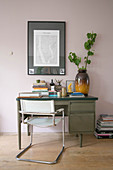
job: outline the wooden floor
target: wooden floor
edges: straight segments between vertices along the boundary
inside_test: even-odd
[[[19,153],[17,141],[17,135],[15,134],[3,134],[1,135],[0,136],[0,170],[5,170],[9,169],[14,170],[113,170],[113,139],[97,139],[92,135],[84,135],[83,138],[83,146],[81,149],[79,146],[79,138],[72,135],[66,134],[65,137],[65,149],[60,159],[57,164],[52,165],[48,165],[36,163],[32,163],[20,161],[17,161],[15,157]],[[28,158],[44,160],[53,161],[56,157],[61,148],[61,134],[59,133],[39,133],[34,135],[34,141],[35,145],[26,152],[22,157],[24,158]],[[22,148],[23,148],[29,144],[29,139],[31,138],[26,135],[27,134],[22,134]]]

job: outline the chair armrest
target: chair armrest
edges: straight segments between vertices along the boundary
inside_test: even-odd
[[[45,113],[37,112],[28,112],[20,111],[18,112],[22,114],[35,115],[46,115],[44,116],[54,115],[58,113],[56,112]]]

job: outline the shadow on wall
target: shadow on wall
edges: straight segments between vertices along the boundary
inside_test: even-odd
[[[103,75],[98,74],[94,72],[89,72],[90,82],[90,89],[89,93],[90,95],[98,97],[98,101],[96,103],[96,119],[98,118],[100,114],[113,114],[113,103],[111,99],[113,98],[113,94],[111,92],[110,94],[109,84],[106,80]]]
[[[99,99],[99,103],[98,112],[99,113],[98,116],[98,118],[100,114],[111,114],[109,115],[113,114],[113,103],[107,102],[105,99],[104,101],[101,97],[101,99]]]

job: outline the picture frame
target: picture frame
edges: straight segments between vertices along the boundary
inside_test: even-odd
[[[28,21],[28,75],[61,75],[61,76],[66,74],[65,61],[65,25],[66,25],[65,21]]]
[[[70,93],[75,92],[75,80],[66,80],[66,89],[67,93]]]

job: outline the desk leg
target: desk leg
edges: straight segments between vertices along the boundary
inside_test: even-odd
[[[80,147],[82,147],[82,142],[83,134],[80,134]]]
[[[19,113],[20,107],[20,103],[21,102],[17,101],[17,115],[18,129],[18,144],[20,150],[21,148],[21,114]]]
[[[74,135],[77,137],[79,137],[79,135],[77,134]]]

